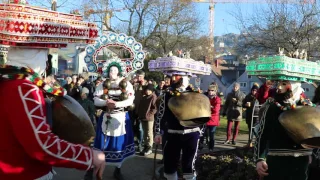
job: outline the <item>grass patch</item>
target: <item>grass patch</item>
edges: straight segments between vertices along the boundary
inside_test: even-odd
[[[220,126],[217,127],[216,131],[216,135],[226,135],[227,127],[227,121],[226,117],[222,117],[221,115],[220,120]],[[247,134],[249,133],[246,122],[244,121],[246,120],[244,120],[240,122],[240,125],[239,134]]]

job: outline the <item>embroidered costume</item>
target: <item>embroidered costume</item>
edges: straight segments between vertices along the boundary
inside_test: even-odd
[[[0,67],[0,71],[1,77],[0,84],[0,106],[2,111],[0,117],[2,121],[0,136],[5,137],[0,145],[2,150],[0,154],[0,179],[24,179],[28,180],[39,179],[52,179],[53,174],[52,166],[57,166],[83,169],[83,170],[91,168],[92,162],[92,150],[87,147],[70,143],[60,139],[52,133],[50,128],[46,121],[46,113],[45,102],[43,92],[59,95],[63,95],[61,88],[49,88],[43,81],[32,69],[24,68],[23,64],[19,65],[18,57],[14,55],[21,54],[20,60],[34,69],[45,70],[45,60],[47,56],[47,50],[25,49],[18,49],[11,47],[8,53],[8,64],[13,64],[18,66],[9,66],[5,65]],[[25,59],[24,55],[30,55]]]
[[[114,175],[116,179],[122,179],[120,171],[121,165],[125,159],[132,157],[135,152],[133,131],[131,121],[128,114],[128,110],[132,110],[133,101],[135,97],[134,91],[132,85],[125,77],[130,77],[130,74],[143,68],[144,64],[143,63],[146,56],[141,43],[137,42],[134,38],[123,33],[118,34],[113,32],[105,32],[96,42],[96,44],[87,46],[85,50],[85,56],[84,60],[87,66],[89,72],[99,73],[110,79],[108,79],[98,86],[94,94],[94,102],[96,106],[102,107],[105,111],[100,117],[98,121],[95,143],[94,144],[95,148],[99,148],[105,152],[107,165],[108,164],[116,166]],[[127,58],[118,57],[117,53],[112,50],[105,47],[114,47],[124,49],[125,55]],[[91,171],[85,175],[85,179],[92,179]],[[106,50],[108,54],[101,59],[101,54],[105,53]],[[116,75],[114,72],[120,73]]]
[[[103,113],[100,117],[98,121],[97,128],[97,135],[95,141],[94,146],[99,149],[103,149],[106,155],[106,162],[110,165],[121,167],[122,162],[128,157],[132,156],[135,152],[133,137],[133,133],[128,113],[126,110],[126,108],[132,105],[134,97],[134,92],[131,84],[128,81],[126,90],[129,94],[128,99],[122,101],[118,99],[121,94],[121,90],[115,90],[119,87],[119,83],[125,78],[120,78],[115,81],[111,81],[111,86],[116,89],[112,90],[111,88],[108,92],[109,98],[117,101],[116,104],[116,109],[115,109],[109,113]],[[95,97],[94,100],[96,106],[106,106],[106,101],[97,97]],[[101,96],[104,95],[100,93],[102,88],[102,84],[97,87],[95,95],[96,96]]]
[[[264,76],[271,80],[279,81],[276,89],[277,93],[267,100],[260,109],[259,125],[257,141],[255,145],[255,158],[257,161],[257,172],[265,180],[308,180],[308,174],[309,159],[312,153],[312,149],[315,145],[314,141],[306,141],[310,138],[317,138],[313,135],[319,134],[318,122],[309,121],[314,115],[319,117],[319,114],[310,100],[306,99],[301,86],[301,82],[309,82],[320,79],[318,75],[309,72],[320,69],[320,65],[314,62],[304,61],[283,56],[271,56],[273,57],[260,58],[256,60],[252,60],[247,67],[248,75]],[[273,67],[276,69],[269,69],[266,67]],[[312,66],[312,70],[307,68]],[[315,134],[309,133],[314,132]]]
[[[191,59],[184,59],[173,56],[172,57],[160,58],[154,61],[150,61],[149,66],[150,70],[162,71],[166,68],[165,74],[172,76],[172,80],[171,87],[166,90],[160,98],[159,109],[156,122],[156,143],[160,143],[159,137],[162,137],[164,123],[166,128],[165,132],[166,140],[163,151],[164,167],[164,176],[169,180],[178,180],[177,167],[182,157],[181,163],[183,174],[183,178],[187,180],[192,180],[196,179],[196,174],[194,166],[196,159],[201,129],[206,122],[211,118],[211,111],[209,98],[198,92],[191,92],[186,90],[189,84],[189,76],[193,76],[193,73],[207,74],[207,66],[200,62],[198,63]],[[156,64],[163,65],[177,65],[174,67],[164,67],[156,66]],[[188,70],[185,67],[193,67]],[[176,63],[177,62],[183,62],[182,64]]]
[[[65,14],[21,4],[18,0],[13,4],[0,4],[0,8],[5,25],[1,28],[0,33],[2,37],[0,44],[5,44],[10,46],[8,53],[7,62],[5,65],[0,65],[0,134],[1,139],[0,152],[0,180],[16,180],[20,179],[27,180],[49,180],[53,178],[54,173],[52,166],[72,168],[76,168],[82,170],[91,169],[93,162],[93,151],[88,147],[78,144],[74,144],[61,139],[57,135],[53,134],[46,120],[52,118],[47,112],[44,96],[49,94],[52,97],[64,96],[65,93],[62,87],[52,87],[44,82],[41,76],[45,71],[49,47],[66,47],[69,42],[87,43],[94,42],[96,29],[96,25],[83,22],[81,16],[76,17],[70,14]],[[81,23],[83,27],[76,27],[69,23],[74,22]],[[64,34],[65,30],[69,31],[69,29],[75,28],[73,33]],[[91,32],[83,36],[81,28]],[[67,25],[67,29],[62,30]],[[42,18],[38,17],[40,13]]]
[[[128,112],[128,107],[133,105],[134,96],[134,92],[132,84],[123,77],[121,77],[125,75],[125,70],[124,65],[119,58],[114,58],[104,64],[103,70],[109,78],[102,83],[98,86],[94,95],[94,104],[99,107],[106,107],[105,111],[101,115],[97,124],[96,138],[94,143],[94,147],[101,150],[105,153],[107,165],[117,166],[115,173],[116,178],[119,179],[120,168],[122,164],[127,158],[131,157],[135,154],[135,150],[134,137],[132,128],[131,123]],[[113,79],[109,76],[111,68],[116,68],[120,75]],[[116,101],[114,110],[107,107],[106,106],[109,99]]]
[[[260,119],[260,128],[258,134],[257,143],[255,149],[255,151],[257,162],[261,161],[265,161],[268,165],[268,171],[269,175],[263,178],[266,180],[283,179],[287,179],[306,180],[307,176],[309,161],[309,157],[312,153],[312,149],[304,149],[301,145],[296,143],[287,133],[285,128],[281,124],[278,119],[281,114],[286,110],[294,109],[296,105],[291,104],[279,101],[280,102],[276,102],[279,98],[276,94],[275,101],[267,101],[265,105],[266,106],[264,110],[263,115]]]

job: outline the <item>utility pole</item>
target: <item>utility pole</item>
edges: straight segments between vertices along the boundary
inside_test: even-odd
[[[106,6],[105,10],[104,8],[99,10],[95,10],[88,7],[85,7],[84,17],[87,18],[91,15],[95,14],[99,14],[100,15],[99,18],[102,17],[101,19],[102,23],[102,33],[105,34],[111,26],[111,17],[113,16],[113,12],[121,12],[121,11],[126,9],[126,7],[118,9],[109,9],[109,0],[106,0]]]
[[[57,11],[57,0],[52,0],[51,3],[51,10],[53,11]]]
[[[58,49],[50,48],[49,50],[49,54],[51,54],[51,62],[52,66],[51,73],[53,70],[53,74],[56,75],[57,75],[58,71]],[[57,0],[52,0],[51,3],[51,10],[53,11],[57,11]]]

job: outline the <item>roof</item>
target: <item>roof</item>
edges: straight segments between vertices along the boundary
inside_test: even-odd
[[[220,78],[221,75],[222,77],[222,72],[220,71],[225,70],[233,70],[236,68],[232,67],[227,67],[222,65],[227,63],[225,60],[221,59],[216,59],[216,62],[217,60],[219,65],[220,66],[216,67],[215,62],[212,66],[211,64],[213,72]]]

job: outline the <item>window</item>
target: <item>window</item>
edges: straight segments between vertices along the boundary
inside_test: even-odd
[[[308,88],[303,88],[305,92],[309,92],[311,90]]]
[[[251,79],[253,77],[250,75],[248,75],[248,79]]]
[[[241,82],[239,83],[241,88],[246,88],[247,87],[247,83],[245,82]]]

